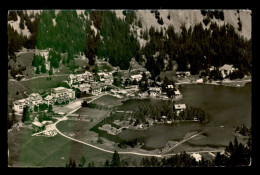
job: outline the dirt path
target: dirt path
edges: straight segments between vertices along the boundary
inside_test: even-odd
[[[53,77],[64,76],[71,75],[69,74],[59,74],[55,75],[43,75],[35,77],[29,78],[25,78],[19,81],[29,81],[33,79],[41,78],[46,77]],[[18,81],[14,79],[9,79],[9,81],[16,81],[14,82]]]
[[[196,137],[202,133],[201,131],[200,133],[198,133],[189,137],[189,138],[183,140],[174,145],[173,147],[163,152],[164,153],[166,153],[173,149],[179,145],[187,141]]]

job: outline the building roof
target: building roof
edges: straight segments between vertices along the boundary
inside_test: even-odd
[[[142,75],[140,74],[136,74],[138,75],[133,75],[130,77],[134,79],[138,78],[142,78]]]
[[[149,90],[152,91],[160,91],[162,90],[158,87],[150,87]]]
[[[29,99],[32,100],[36,101],[41,100],[42,100],[42,98],[39,93],[33,93],[29,95]]]
[[[168,85],[167,88],[174,88],[173,85]]]
[[[24,99],[17,100],[13,102],[15,105],[19,105],[24,103],[28,103],[28,98],[24,98]]]
[[[34,125],[40,127],[44,126],[43,125],[42,123],[35,121],[31,123]]]
[[[70,90],[64,87],[56,87],[58,88],[54,88],[53,87],[52,92],[56,93],[59,92],[57,93],[64,92],[68,91]]]
[[[184,104],[175,104],[174,107],[174,109],[186,109],[186,105]]]
[[[54,99],[53,98],[53,96],[49,95],[43,99],[48,100]]]
[[[225,64],[224,66],[220,67],[219,71],[220,69],[220,71],[223,70],[229,70],[233,68],[233,65],[231,65]]]

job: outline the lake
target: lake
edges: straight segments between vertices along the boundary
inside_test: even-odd
[[[184,103],[190,106],[195,106],[203,108],[210,116],[210,120],[208,123],[190,122],[184,122],[169,124],[162,124],[151,127],[147,130],[142,131],[132,130],[127,130],[117,135],[121,138],[128,139],[138,138],[144,141],[145,147],[151,149],[162,148],[170,140],[181,140],[188,132],[195,131],[203,131],[207,137],[203,139],[197,140],[194,139],[188,142],[193,145],[204,146],[224,146],[228,145],[229,141],[233,141],[234,137],[233,131],[238,125],[245,124],[249,129],[251,126],[251,83],[247,83],[244,87],[232,87],[200,84],[182,85],[178,88],[184,97],[176,103]],[[128,104],[133,105],[136,102],[132,99],[129,103],[124,103],[121,109],[128,108],[123,106]],[[149,99],[144,102],[149,102]],[[140,103],[140,100],[136,101]],[[219,126],[225,126],[223,128]]]

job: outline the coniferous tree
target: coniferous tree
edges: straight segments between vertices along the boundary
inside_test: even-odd
[[[39,66],[37,66],[35,73],[36,74],[40,74]]]
[[[115,149],[111,162],[111,166],[114,167],[119,167],[121,164],[120,157],[117,151]]]

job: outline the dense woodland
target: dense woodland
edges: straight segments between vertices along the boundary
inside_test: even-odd
[[[149,30],[149,42],[142,50],[142,54],[144,54],[147,60],[146,67],[151,73],[154,78],[162,71],[165,65],[163,60],[166,58],[166,54],[169,55],[168,71],[172,69],[172,61],[177,61],[179,71],[191,71],[191,74],[198,74],[202,70],[207,70],[212,66],[219,67],[225,64],[233,64],[244,75],[251,71],[251,40],[247,41],[236,33],[234,28],[231,24],[226,24],[222,26],[219,26],[215,23],[210,23],[209,29],[204,29],[202,22],[189,29],[182,25],[180,34],[176,33],[173,26],[169,26],[164,35],[162,28],[160,31],[156,30],[152,27]],[[159,56],[153,60],[155,52],[159,52]]]
[[[154,120],[162,121],[162,116],[166,116],[168,121],[169,120],[194,120],[196,117],[200,122],[204,122],[208,120],[209,114],[199,107],[187,106],[187,109],[183,111],[178,115],[174,112],[173,107],[173,103],[169,101],[162,101],[158,102],[153,102],[152,104],[140,106],[134,111],[133,116],[136,120],[135,125],[140,124],[144,124],[148,118],[152,118]]]

